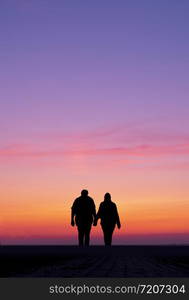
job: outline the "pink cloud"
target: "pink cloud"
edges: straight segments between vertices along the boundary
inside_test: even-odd
[[[163,143],[175,143],[175,141],[185,143],[189,143],[189,134],[178,133],[174,132],[166,132],[165,128],[165,131],[161,132],[157,130],[145,129],[144,127],[137,125],[126,124],[124,125],[117,125],[110,127],[102,128],[98,128],[94,130],[82,132],[78,131],[70,132],[51,132],[44,134],[44,133],[39,135],[39,138],[44,140],[51,140],[55,142],[64,141],[69,140],[77,142],[88,142],[96,140],[102,141],[103,139],[106,141],[110,140],[111,141],[115,140],[120,143]]]
[[[189,138],[187,134],[180,134],[164,132],[162,134],[151,130],[146,130],[137,126],[133,126],[129,125],[121,125],[104,128],[99,128],[92,131],[64,133],[48,133],[40,136],[36,135],[27,143],[23,143],[22,140],[18,143],[11,144],[5,147],[0,147],[0,159],[5,163],[11,163],[23,160],[24,163],[32,161],[32,164],[43,165],[58,166],[62,165],[84,168],[84,165],[97,166],[101,166],[102,162],[109,166],[124,165],[128,165],[132,168],[136,168],[141,165],[150,168],[159,167],[170,168],[188,169],[187,160],[189,153]],[[175,155],[179,160],[175,161]]]
[[[6,156],[13,157],[40,157],[63,156],[71,156],[75,155],[80,156],[97,156],[110,155],[114,156],[121,155],[126,156],[149,157],[167,155],[178,155],[182,154],[189,155],[189,144],[162,145],[151,145],[145,144],[147,145],[141,145],[130,147],[120,147],[98,148],[81,148],[77,149],[77,148],[50,150],[41,150],[28,145],[27,147],[20,145],[15,145],[3,148],[0,149],[0,157]]]

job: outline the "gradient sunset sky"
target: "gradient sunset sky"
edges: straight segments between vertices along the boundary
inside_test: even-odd
[[[80,193],[81,189],[86,188],[98,207],[106,192],[110,192],[119,210],[122,226],[121,230],[115,232],[114,243],[121,244],[187,243],[189,236],[189,17],[189,0],[113,0],[55,0],[0,0],[0,29],[1,33],[0,54],[0,244],[77,244],[77,230],[70,227],[70,209],[73,201]],[[103,242],[100,225],[92,230],[92,244]]]

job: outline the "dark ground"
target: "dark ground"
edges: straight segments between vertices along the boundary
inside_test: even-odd
[[[189,277],[189,246],[115,246],[108,248],[101,246],[93,246],[86,248],[80,248],[76,246],[0,246],[0,277]]]

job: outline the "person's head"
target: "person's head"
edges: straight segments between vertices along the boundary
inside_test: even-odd
[[[110,193],[106,193],[104,196],[104,201],[111,201],[111,197]]]
[[[88,191],[86,190],[82,190],[81,192],[81,196],[85,197],[88,196]]]

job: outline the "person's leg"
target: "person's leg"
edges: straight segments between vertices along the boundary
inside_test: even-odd
[[[114,233],[110,230],[108,230],[107,235],[107,245],[111,246],[112,240],[112,233]]]
[[[110,226],[108,233],[108,245],[110,245],[111,247],[112,241],[112,237],[115,226],[111,227]]]
[[[101,225],[103,226],[102,227],[104,238],[104,244],[107,245],[108,241],[108,237],[107,230],[106,226]]]
[[[85,246],[89,246],[90,242],[90,238],[91,224],[88,224],[85,229]]]
[[[104,234],[104,239],[106,247],[107,246],[109,245],[109,236],[107,230]]]
[[[79,246],[83,246],[84,236],[84,230],[82,226],[78,226],[78,238]]]
[[[103,225],[102,227],[104,235],[104,241],[106,246],[111,246],[112,241],[112,237],[115,226],[109,226],[111,225],[107,226]]]

